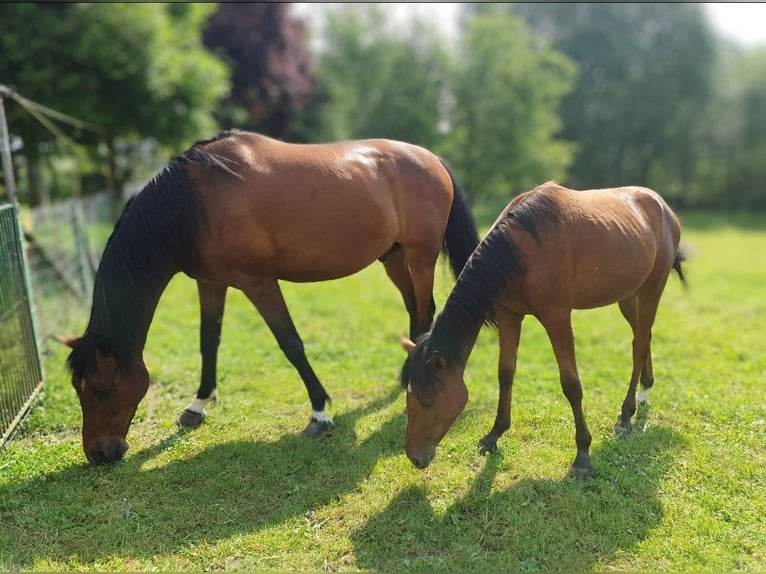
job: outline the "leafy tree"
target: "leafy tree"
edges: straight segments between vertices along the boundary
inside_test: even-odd
[[[522,20],[504,9],[493,13],[474,15],[466,20],[453,79],[454,104],[451,116],[450,155],[465,179],[466,186],[477,200],[494,198],[496,203],[504,204],[515,193],[526,190],[546,180],[563,178],[571,162],[573,145],[555,138],[560,127],[558,111],[561,100],[572,87],[576,70],[568,59],[531,35]]]
[[[320,98],[310,110],[320,118],[313,137],[322,140],[335,140],[355,138],[382,137],[402,140],[432,148],[437,147],[441,140],[440,127],[442,103],[447,81],[447,59],[441,40],[425,24],[416,20],[411,26],[395,29],[393,23],[379,6],[371,5],[344,6],[328,12],[324,48],[319,55],[317,74]]]
[[[629,183],[653,186],[674,197],[682,195],[694,180],[701,153],[702,115],[710,99],[714,64],[714,37],[699,4],[591,4],[520,3],[511,8],[525,17],[537,34],[550,38],[554,46],[577,62],[580,72],[575,88],[562,102],[563,136],[578,143],[578,152],[571,171],[572,184],[590,187]]]
[[[308,103],[314,88],[312,73],[312,58],[305,41],[306,33],[303,21],[289,16],[290,3],[221,3],[210,19],[204,31],[204,42],[210,48],[222,54],[232,68],[232,86],[228,104],[220,115],[223,123],[238,124],[283,139],[290,138],[294,115]]]
[[[698,179],[692,191],[685,198],[690,205],[707,207],[744,208],[766,209],[766,113],[766,76],[762,73],[766,66],[766,49],[745,51],[721,42],[719,69],[717,77],[715,96],[705,116],[716,120],[703,122],[705,153],[698,167]]]
[[[214,7],[206,5],[120,4],[1,4],[0,15],[4,30],[0,38],[0,78],[26,97],[99,126],[99,134],[70,132],[77,141],[89,145],[91,150],[105,149],[113,189],[117,190],[130,174],[132,163],[115,158],[118,149],[131,150],[143,138],[151,137],[162,143],[177,147],[209,134],[216,125],[210,111],[229,88],[226,67],[203,48],[201,41],[201,28]],[[43,144],[53,141],[53,136],[24,110],[16,108],[9,112],[11,130],[24,140],[23,152],[31,165],[38,161]]]

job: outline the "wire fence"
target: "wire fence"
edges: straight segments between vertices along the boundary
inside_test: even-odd
[[[9,204],[0,206],[0,427],[2,431],[0,446],[4,445],[25,416],[42,387],[43,375],[36,330],[34,302],[24,258],[20,228],[15,205]]]
[[[104,192],[86,199],[73,199],[36,207],[25,213],[24,232],[36,303],[43,347],[47,349],[51,334],[68,334],[83,327],[82,322],[88,309],[97,262],[97,254],[90,236],[101,236],[111,228],[110,204],[108,194]]]

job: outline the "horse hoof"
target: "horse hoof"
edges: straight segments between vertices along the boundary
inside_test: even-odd
[[[495,452],[497,449],[497,445],[495,441],[491,441],[483,439],[481,439],[478,444],[478,448],[479,454],[483,456],[487,454]]]
[[[334,423],[329,419],[319,421],[315,419],[311,418],[307,426],[302,432],[303,435],[313,438],[316,438],[328,434],[331,429],[334,428]]]
[[[592,466],[580,467],[572,466],[570,472],[570,476],[575,479],[580,480],[585,480],[593,478],[593,470]]]
[[[620,437],[626,436],[630,434],[632,430],[632,427],[630,421],[626,425],[619,421],[615,425],[613,431],[615,436],[619,438]]]
[[[185,409],[177,420],[177,424],[182,427],[192,429],[200,426],[206,417],[206,413],[200,413],[189,409]]]

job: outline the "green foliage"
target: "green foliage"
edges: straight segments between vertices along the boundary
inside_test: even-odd
[[[650,408],[640,411],[633,435],[618,440],[610,433],[627,387],[630,365],[630,331],[615,306],[575,313],[574,326],[596,477],[587,483],[565,478],[574,453],[574,429],[568,403],[561,394],[553,355],[543,328],[531,317],[525,321],[514,393],[513,427],[500,441],[500,452],[483,459],[474,446],[492,423],[496,402],[497,335],[484,328],[468,364],[469,403],[425,472],[416,470],[404,456],[404,397],[395,378],[404,358],[396,337],[406,331],[407,319],[399,295],[378,264],[348,279],[314,284],[284,284],[285,296],[314,367],[334,399],[330,412],[337,425],[332,435],[315,441],[299,436],[310,408],[303,386],[260,317],[240,292],[229,292],[219,357],[220,402],[199,430],[180,432],[173,421],[194,395],[199,375],[197,296],[192,280],[178,275],[163,296],[150,331],[145,356],[154,381],[129,432],[131,448],[123,462],[105,467],[86,466],[80,446],[80,409],[63,365],[67,350],[55,346],[47,356],[45,393],[14,441],[0,455],[0,570],[48,571],[321,570],[356,571],[763,571],[766,567],[766,493],[763,382],[766,371],[766,313],[762,292],[766,277],[766,229],[762,218],[684,215],[688,292],[672,277],[660,307],[653,338],[655,381]],[[441,307],[453,282],[445,265],[437,273],[436,303]]]
[[[113,136],[135,137],[150,134],[159,141],[174,144],[207,134],[213,127],[210,112],[213,105],[228,90],[226,70],[218,60],[201,47],[200,30],[214,6],[194,5],[182,11],[169,9],[161,4],[4,4],[0,9],[5,28],[0,49],[4,55],[0,65],[0,77],[27,97],[74,116],[86,119]],[[32,126],[36,122],[17,111],[10,125],[28,138],[28,133],[22,126]]]
[[[575,76],[575,67],[567,58],[532,37],[521,19],[506,12],[496,14],[479,15],[469,20],[461,42],[453,83],[455,101],[451,118],[454,129],[448,137],[451,158],[464,178],[465,184],[475,201],[493,198],[498,210],[512,194],[519,193],[547,180],[563,178],[572,160],[573,145],[556,139],[560,126],[558,110],[562,98],[571,89]]]
[[[574,91],[565,98],[562,110],[565,137],[578,143],[578,153],[569,175],[575,186],[597,187],[628,183],[654,186],[668,194],[685,191],[693,179],[699,150],[700,116],[709,98],[713,65],[713,37],[701,6],[684,4],[540,4],[524,3],[512,8],[524,15],[535,30],[552,39],[554,46],[577,62],[580,72]]]
[[[719,56],[719,70],[714,97],[705,115],[717,121],[702,122],[706,149],[705,159],[700,162],[693,194],[686,198],[688,202],[700,206],[720,206],[737,209],[766,208],[766,164],[763,160],[766,155],[766,117],[763,112],[766,107],[766,79],[763,72],[766,61],[766,53],[764,49],[745,52],[722,45]]]
[[[99,142],[120,139],[118,146],[127,147],[147,137],[176,148],[210,135],[216,127],[212,114],[215,104],[228,90],[228,72],[222,63],[201,45],[201,30],[214,5],[190,5],[182,9],[161,4],[117,4],[103,3],[51,4],[0,4],[0,17],[4,29],[0,39],[0,78],[27,98],[96,125],[99,133],[65,130],[79,142],[89,145],[95,154]],[[11,101],[9,108],[10,130],[24,139],[24,155],[33,162],[40,150],[40,143],[54,141],[55,137],[25,110]]]
[[[373,5],[342,8],[328,13],[326,46],[320,55],[316,77],[325,98],[318,103],[321,109],[312,111],[321,115],[323,128],[318,137],[321,141],[376,137],[385,137],[402,140],[432,148],[439,145],[440,102],[446,83],[446,55],[439,39],[430,28],[418,22],[397,34],[391,28],[381,7]]]

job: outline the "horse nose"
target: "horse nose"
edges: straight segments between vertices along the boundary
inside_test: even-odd
[[[100,442],[86,454],[87,458],[92,462],[96,464],[103,464],[111,462],[115,462],[121,460],[124,456],[129,447],[128,443],[124,439],[117,437],[113,437]]]
[[[413,464],[415,466],[419,469],[424,469],[429,466],[435,455],[435,448],[431,447],[426,451],[421,453],[415,454],[409,454],[408,457]]]

